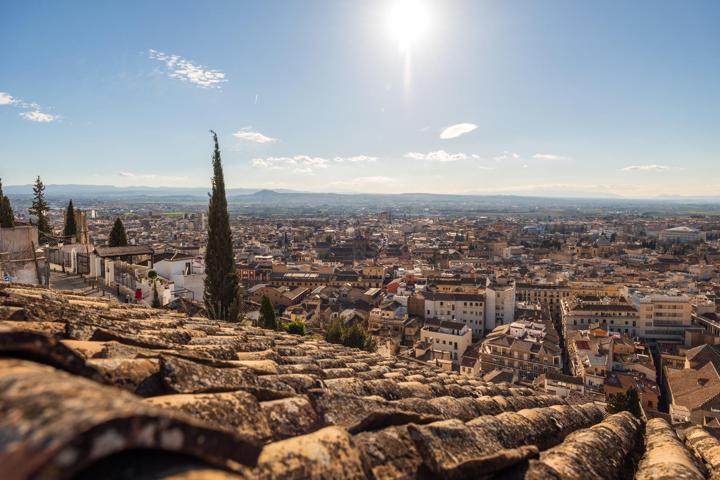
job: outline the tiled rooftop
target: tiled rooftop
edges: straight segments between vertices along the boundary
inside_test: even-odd
[[[299,479],[481,478],[574,479],[603,478],[703,478],[718,471],[714,450],[701,447],[718,442],[699,426],[687,438],[689,449],[663,419],[648,423],[643,440],[641,422],[627,413],[608,416],[597,404],[570,405],[558,398],[529,389],[483,382],[405,359],[389,358],[304,337],[254,328],[30,287],[1,286],[0,295],[0,476],[4,479],[48,478]]]

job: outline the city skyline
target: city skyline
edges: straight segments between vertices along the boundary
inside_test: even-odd
[[[210,173],[210,127],[219,133],[228,186],[309,191],[386,193],[405,192],[549,195],[696,196],[714,195],[720,182],[719,95],[715,87],[720,65],[710,46],[718,44],[720,9],[714,2],[606,2],[601,4],[417,0],[411,1],[241,3],[219,2],[208,6],[158,2],[138,10],[124,4],[93,6],[39,2],[4,6],[6,21],[0,40],[7,48],[0,52],[4,75],[0,79],[0,176],[6,185],[29,184],[39,173],[47,184],[103,184],[121,186],[208,186]]]

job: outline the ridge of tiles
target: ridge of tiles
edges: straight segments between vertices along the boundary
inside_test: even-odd
[[[684,443],[666,423],[649,421],[643,441],[642,424],[628,414],[608,415],[595,404],[570,405],[559,398],[522,387],[488,383],[402,358],[390,358],[305,337],[146,308],[28,286],[0,286],[0,470],[5,478],[323,478],[589,478],[626,478],[636,472],[638,478],[659,478],[671,471],[679,478],[704,478],[713,459],[687,437]],[[628,471],[628,459],[633,459],[638,471]]]

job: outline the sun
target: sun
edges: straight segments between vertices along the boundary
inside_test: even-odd
[[[396,0],[389,10],[388,21],[389,27],[391,31],[397,38],[399,49],[403,52],[407,51],[423,36],[430,26],[430,17],[426,5],[420,0]]]

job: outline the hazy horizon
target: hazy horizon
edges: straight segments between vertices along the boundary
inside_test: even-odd
[[[0,95],[0,177],[5,185],[26,185],[40,174],[46,183],[158,187],[208,187],[210,178],[211,128],[218,131],[228,187],[350,193],[405,193],[650,198],[660,196],[715,196],[720,186],[720,90],[720,62],[711,46],[720,44],[720,3],[708,1],[571,2],[435,0],[239,2],[222,1],[211,4],[161,1],[148,4],[116,3],[90,5],[44,1],[11,3],[3,7]]]

